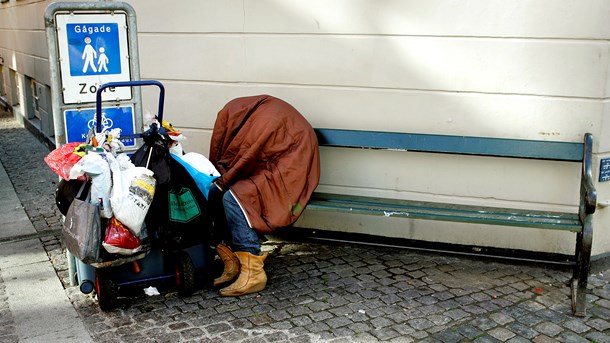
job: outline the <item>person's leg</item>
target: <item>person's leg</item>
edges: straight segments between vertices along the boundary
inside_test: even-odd
[[[211,226],[211,235],[210,239],[212,244],[215,246],[221,243],[225,243],[229,244],[231,240],[231,236],[227,225],[227,221],[223,202],[224,202],[223,198],[225,193],[216,187],[212,187],[208,193],[207,202],[207,214],[209,218]]]
[[[239,296],[260,291],[266,287],[267,277],[263,268],[265,259],[267,254],[260,255],[260,241],[257,233],[249,226],[246,218],[237,201],[231,192],[227,191],[223,198],[223,202],[227,219],[227,224],[232,236],[232,244],[235,254],[239,261],[240,269],[238,278],[230,285],[220,290],[220,295],[225,296]]]
[[[231,191],[226,191],[223,197],[223,202],[228,228],[231,234],[231,244],[234,251],[243,251],[248,252],[254,255],[260,255],[260,240],[257,233],[250,227],[246,218],[241,208]]]
[[[231,241],[231,235],[228,228],[223,202],[224,192],[220,191],[217,187],[212,187],[208,195],[208,200],[207,207],[212,227],[211,243],[215,246],[215,250],[223,263],[223,270],[221,275],[213,280],[213,286],[218,287],[223,286],[230,282],[234,281],[237,277],[239,273],[239,260],[228,245]]]

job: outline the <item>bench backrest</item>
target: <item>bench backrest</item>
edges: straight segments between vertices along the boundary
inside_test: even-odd
[[[387,149],[413,151],[488,156],[495,156],[552,160],[582,162],[584,152],[584,143],[514,139],[426,134],[385,132],[319,128],[315,130],[320,146],[326,146],[377,149]]]

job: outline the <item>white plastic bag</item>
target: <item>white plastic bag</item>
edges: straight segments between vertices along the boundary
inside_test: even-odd
[[[216,176],[220,176],[220,174],[214,166],[204,155],[194,152],[190,152],[183,155],[178,155],[181,159],[189,164],[199,171],[207,175]]]
[[[116,159],[118,163],[121,170],[129,169],[130,168],[135,167],[135,166],[131,161],[129,157],[125,154],[121,154],[116,157]]]
[[[113,186],[110,201],[113,207],[115,217],[136,235],[139,235],[141,230],[147,213],[154,196],[156,181],[153,176],[153,172],[146,168],[140,167],[128,166],[127,169],[121,169],[118,161],[113,158],[109,158],[109,162],[112,173]]]
[[[92,178],[91,193],[91,202],[98,202],[100,206],[100,215],[104,218],[111,218],[113,214],[110,199],[110,195],[112,187],[112,180],[109,166],[107,161],[99,154],[90,152],[75,164],[70,172],[70,178],[76,178],[81,175],[85,174]]]

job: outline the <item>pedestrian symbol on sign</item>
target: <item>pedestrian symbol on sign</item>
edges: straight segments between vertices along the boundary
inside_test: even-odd
[[[91,45],[91,38],[87,36],[84,40],[85,44],[86,44],[83,52],[82,59],[84,59],[85,60],[84,65],[82,72],[85,73],[90,65],[94,73],[97,71],[94,64],[94,59],[97,55],[94,48]]]
[[[89,76],[115,74],[121,74],[119,31],[117,23],[85,23],[81,24],[66,24],[70,66],[70,76]]]
[[[109,62],[108,59],[108,58],[105,53],[105,48],[103,47],[100,48],[100,53],[98,61],[98,68],[99,72],[101,72],[103,68],[106,72],[108,72],[107,63]]]

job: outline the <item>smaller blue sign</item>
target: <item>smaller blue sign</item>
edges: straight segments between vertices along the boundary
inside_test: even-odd
[[[600,163],[600,167],[599,180],[601,182],[610,181],[610,159],[606,158],[607,159],[601,159]]]
[[[119,37],[119,29],[117,23],[84,23],[80,24],[66,24],[70,71],[70,76],[89,76],[115,74],[121,74],[121,63]]]
[[[68,110],[64,112],[65,120],[66,138],[67,142],[86,142],[87,134],[92,128],[95,129],[96,123],[95,109],[83,109],[79,110]],[[135,126],[133,105],[123,107],[113,107],[103,108],[101,117],[102,123],[102,132],[117,128],[121,128],[121,135],[129,135],[135,133]],[[121,138],[120,141],[127,147],[135,147],[135,139],[132,138],[126,139]]]

